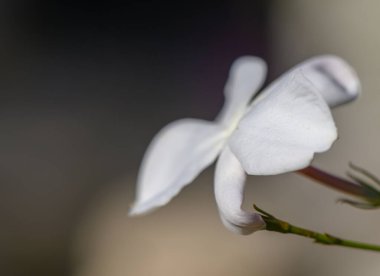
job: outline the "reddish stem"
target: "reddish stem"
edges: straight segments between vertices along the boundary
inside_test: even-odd
[[[317,181],[326,186],[335,189],[355,196],[364,197],[366,196],[366,192],[365,188],[347,180],[338,177],[331,174],[327,173],[312,166],[306,168],[298,171],[298,173],[302,174]]]

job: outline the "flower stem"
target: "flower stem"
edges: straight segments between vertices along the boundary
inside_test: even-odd
[[[300,227],[291,224],[285,221],[278,219],[272,215],[266,212],[254,205],[254,207],[261,215],[266,224],[266,230],[271,231],[287,234],[292,234],[301,236],[306,237],[312,239],[317,243],[328,245],[333,245],[346,247],[358,249],[369,250],[373,251],[380,252],[380,245],[376,245],[354,241],[350,240],[342,239],[326,233],[321,233]]]
[[[302,174],[317,181],[326,186],[355,196],[366,197],[368,190],[364,187],[349,181],[323,171],[312,166],[310,166],[298,171],[298,173]]]

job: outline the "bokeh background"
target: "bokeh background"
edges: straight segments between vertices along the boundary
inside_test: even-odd
[[[306,239],[262,231],[250,236],[237,236],[227,231],[220,222],[213,196],[213,168],[209,168],[168,205],[148,216],[130,219],[126,215],[133,198],[138,167],[145,149],[153,135],[168,122],[185,116],[213,120],[223,103],[223,88],[231,62],[243,54],[257,55],[267,60],[269,67],[268,83],[290,67],[311,56],[328,53],[342,56],[357,70],[363,85],[363,94],[358,102],[333,110],[340,136],[332,150],[316,158],[315,165],[343,176],[350,160],[380,175],[380,108],[379,77],[380,69],[379,2],[374,0],[270,1],[253,1],[185,2],[167,3],[160,1],[99,1],[1,0],[0,8],[0,274],[9,276],[44,275],[104,276],[155,275],[276,275],[287,276],[319,275],[376,276],[380,273],[379,254],[317,245]],[[342,195],[294,174],[270,177],[249,177],[246,191],[247,209],[254,202],[265,209],[296,224],[348,238],[380,243],[380,211],[362,211],[335,202]]]

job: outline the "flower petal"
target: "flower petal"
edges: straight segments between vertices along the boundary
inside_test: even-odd
[[[225,103],[223,108],[217,118],[218,121],[228,124],[233,120],[238,119],[243,115],[247,106],[251,99],[262,85],[266,77],[267,67],[265,62],[261,58],[250,56],[243,56],[234,61],[229,72],[229,77],[225,86]]]
[[[347,103],[357,98],[361,90],[360,82],[356,73],[352,67],[342,59],[338,57],[330,55],[325,56],[321,56],[310,59],[300,64],[298,68],[302,70],[306,78],[314,84],[330,107],[333,107]]]
[[[349,64],[339,57],[331,55],[324,55],[311,58],[299,64],[285,73],[264,91],[259,98],[263,98],[267,95],[267,91],[271,90],[281,82],[283,78],[288,78],[289,74],[293,74],[297,71],[302,71],[304,75],[317,89],[327,103],[332,108],[347,103],[356,99],[359,95],[361,91],[361,86],[360,81],[355,71]]]
[[[283,173],[300,169],[309,165],[315,153],[328,150],[337,137],[337,131],[330,110],[316,88],[298,70],[286,77],[269,91],[266,97],[254,102],[254,104],[240,122],[229,142],[232,151],[237,157],[248,174],[259,175],[270,175]]]
[[[163,205],[170,201],[184,186],[188,184],[205,168],[212,163],[220,152],[225,142],[226,136],[225,132],[221,127],[214,123],[195,119],[183,119],[174,122],[163,128],[155,137],[151,143],[144,157],[139,173],[137,189],[137,199],[129,215],[136,215],[141,214]]]
[[[222,221],[227,228],[232,231],[239,234],[249,234],[257,230],[263,229],[265,227],[265,223],[259,214],[247,212],[241,209],[242,201],[243,203],[244,190],[246,175],[240,163],[227,146],[223,151],[217,162],[215,176],[215,187],[214,185],[216,201]]]

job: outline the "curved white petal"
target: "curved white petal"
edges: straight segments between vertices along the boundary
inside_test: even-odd
[[[246,175],[240,163],[227,146],[223,151],[217,162],[215,176],[215,182],[214,187],[216,200],[222,221],[227,228],[232,231],[239,234],[249,234],[257,230],[263,229],[265,227],[265,223],[260,215],[256,213],[250,213],[241,209],[242,201],[243,203],[244,190]]]
[[[300,64],[297,68],[301,69],[307,79],[311,81],[317,88],[330,107],[334,107],[351,101],[357,98],[360,93],[361,89],[359,78],[353,68],[346,62],[342,59],[338,57],[329,55],[311,58]]]
[[[258,91],[258,90],[262,85],[266,77],[267,67],[265,62],[261,58],[250,56],[243,56],[234,61],[229,72],[229,77],[225,86],[224,95],[225,93],[225,103],[222,110],[216,120],[227,124],[235,120],[239,120],[244,113],[247,106],[251,99]]]
[[[308,59],[292,68],[269,86],[262,94],[259,98],[263,98],[285,78],[297,71],[302,71],[304,75],[318,90],[326,102],[331,108],[347,103],[356,99],[359,95],[361,91],[361,86],[360,81],[354,69],[345,61],[337,56],[329,55],[324,55]]]
[[[353,68],[346,62],[342,59],[335,56],[328,55],[311,58],[297,66],[297,69],[301,69],[307,79],[311,81],[317,88],[330,107],[334,107],[354,100],[357,98],[361,91],[359,78]]]
[[[315,87],[297,70],[285,78],[269,92],[266,97],[255,103],[247,114],[243,117],[229,142],[232,151],[237,157],[248,174],[259,175],[270,175],[283,173],[300,169],[309,165],[315,153],[328,150],[337,137],[337,131],[329,108]]]
[[[129,215],[136,215],[144,213],[165,204],[181,190],[184,186],[188,184],[205,168],[212,163],[220,152],[225,142],[226,136],[225,132],[221,127],[214,123],[195,119],[183,119],[174,122],[166,126],[155,136],[148,149],[145,155],[139,172],[137,190],[137,199]]]

